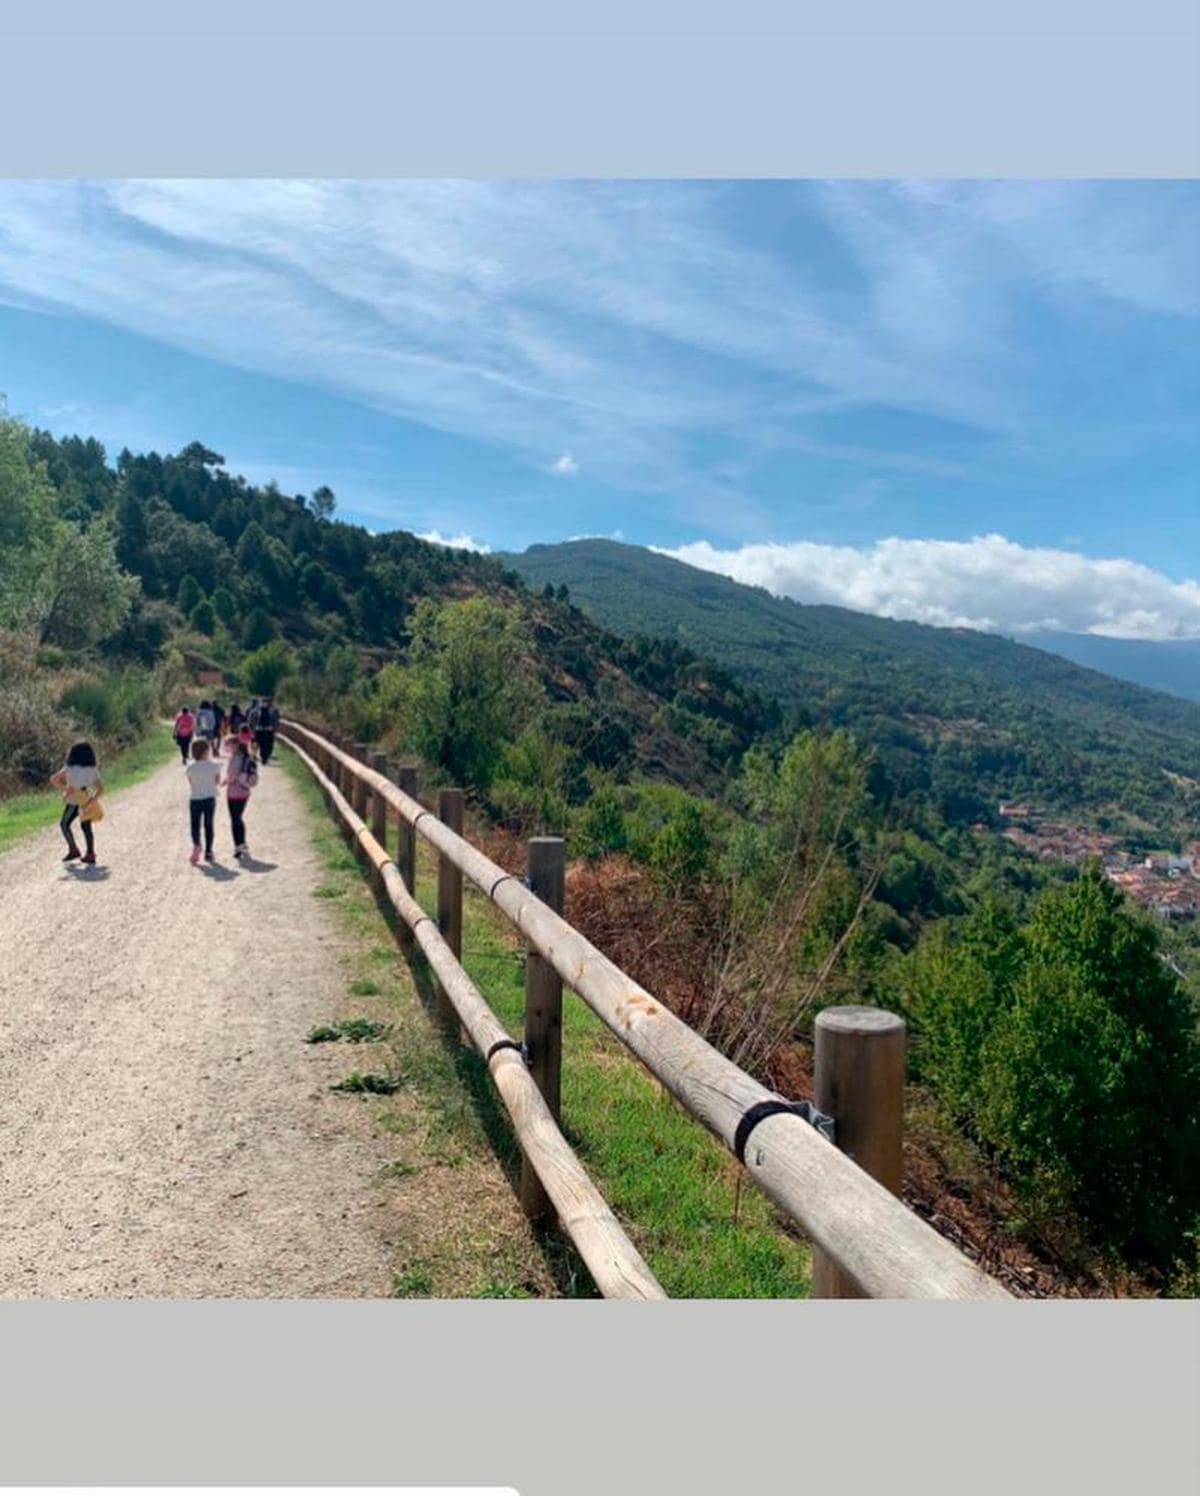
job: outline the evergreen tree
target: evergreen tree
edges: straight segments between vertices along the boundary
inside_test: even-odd
[[[202,598],[190,612],[189,619],[192,627],[199,632],[209,636],[214,633],[217,621],[215,611],[211,602]]]
[[[242,634],[242,645],[248,650],[256,650],[265,645],[276,637],[276,629],[270,616],[264,609],[256,608],[247,616]]]
[[[313,492],[309,506],[312,514],[320,521],[330,521],[336,507],[336,498],[333,490],[326,485],[321,485]]]
[[[189,573],[182,578],[176,596],[176,604],[180,611],[189,616],[204,597],[203,590],[193,576]]]

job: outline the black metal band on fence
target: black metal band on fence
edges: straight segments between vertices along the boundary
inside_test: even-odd
[[[510,1038],[506,1038],[497,1041],[490,1046],[485,1056],[485,1063],[489,1065],[493,1057],[500,1051],[507,1048],[517,1051],[523,1061],[525,1057],[524,1045]]]
[[[765,1101],[754,1104],[744,1113],[736,1129],[733,1145],[735,1155],[741,1163],[745,1164],[745,1152],[751,1134],[760,1122],[773,1115],[782,1114],[794,1114],[811,1125],[831,1142],[835,1142],[835,1124],[834,1119],[817,1110],[813,1103],[807,1101],[791,1102],[779,1099]]]

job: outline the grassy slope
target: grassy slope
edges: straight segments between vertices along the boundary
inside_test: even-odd
[[[739,1169],[708,1133],[677,1106],[582,1001],[568,992],[564,999],[563,1117],[565,1134],[670,1296],[699,1298],[800,1297],[808,1292],[809,1256],[807,1246],[786,1232],[771,1205],[747,1182],[739,1192]],[[464,902],[464,966],[511,1034],[520,1036],[523,1021],[524,971],[522,950],[507,921],[487,902],[468,888]],[[431,913],[436,905],[436,867],[431,853],[423,857],[417,895]]]
[[[785,1230],[772,1206],[748,1183],[739,1191],[737,1167],[703,1128],[679,1110],[578,997],[565,995],[563,1105],[566,1135],[671,1297],[803,1297],[808,1292],[809,1248]],[[431,1016],[432,988],[424,961],[415,957],[410,971],[424,1002],[412,997],[413,983],[390,941],[389,926],[303,768],[286,752],[284,758],[314,813],[314,834],[330,875],[319,893],[336,901],[358,950],[358,982],[374,989],[373,1009],[358,1001],[354,1014],[383,1017],[392,1024],[392,1064],[434,1122],[434,1162],[460,1167],[484,1145],[494,1150],[515,1185],[520,1153],[482,1060],[473,1050],[443,1043]],[[532,1287],[529,1263],[510,1227],[498,1248],[485,1222],[456,1220],[418,1251],[398,1275],[399,1292],[519,1296]],[[511,1033],[521,1032],[524,984],[522,951],[510,928],[490,904],[468,889],[464,902],[464,965]],[[570,1296],[595,1293],[582,1263],[553,1235],[540,1244],[558,1292]],[[436,863],[421,843],[417,896],[431,912],[436,904]],[[496,1259],[489,1268],[486,1253],[474,1267],[456,1260],[465,1241],[492,1240]],[[385,1127],[406,1128],[393,1098],[379,1105]]]
[[[407,966],[397,950],[392,928],[307,769],[285,748],[279,760],[299,789],[309,816],[313,841],[323,866],[323,882],[313,893],[333,911],[345,941],[340,953],[348,979],[343,999],[328,1024],[364,1019],[387,1027],[382,1043],[340,1044],[347,1075],[381,1075],[398,1083],[393,1095],[350,1095],[345,1100],[370,1135],[387,1135],[390,1157],[377,1181],[381,1227],[395,1246],[393,1291],[396,1297],[556,1297],[581,1291],[582,1268],[554,1242],[539,1241],[528,1228],[504,1172],[495,1169],[496,1154],[511,1175],[519,1165],[475,1056],[448,1048],[429,1008],[423,962]]]
[[[100,767],[106,791],[113,793],[140,781],[162,765],[172,753],[178,753],[166,724],[155,724],[137,744]],[[61,813],[62,797],[57,790],[48,789],[19,795],[0,801],[0,853],[19,838],[54,824]]]

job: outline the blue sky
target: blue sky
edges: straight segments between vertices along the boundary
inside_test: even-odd
[[[1015,630],[1051,626],[1154,637],[1200,636],[1200,184],[1159,182],[591,182],[0,182],[0,384],[12,412],[57,432],[96,433],[111,448],[168,450],[201,438],[247,476],[300,493],[329,482],[345,516],[377,529],[402,527],[507,550],[581,534],[615,534],[789,593],[893,614]]]

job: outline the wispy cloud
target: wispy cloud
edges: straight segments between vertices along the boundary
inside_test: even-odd
[[[1126,559],[1096,559],[1068,550],[1024,547],[994,533],[963,542],[890,538],[862,548],[804,543],[754,545],[721,551],[704,541],[661,552],[681,561],[802,602],[833,604],[897,619],[1017,634],[1045,630],[1158,640],[1200,638],[1200,580],[1176,582],[1150,568]]]
[[[1089,329],[1099,306],[1155,317],[1195,317],[1197,196],[1190,184],[779,184],[771,236],[746,233],[738,184],[158,181],[0,184],[0,300],[77,312],[235,366],[331,389],[389,413],[500,448],[539,470],[587,476],[675,498],[678,513],[752,514],[760,455],[844,466],[851,480],[877,473],[964,481],[986,469],[997,451],[1044,460],[1050,433],[1079,435],[1084,407],[1110,443],[1148,418],[1103,359],[1040,357],[1027,332],[1041,318]],[[867,410],[909,420],[888,442],[848,437],[846,419]],[[1155,385],[1154,363],[1136,372],[1151,414],[1174,419],[1169,393]],[[740,479],[722,479],[708,451],[714,439],[741,456]]]

